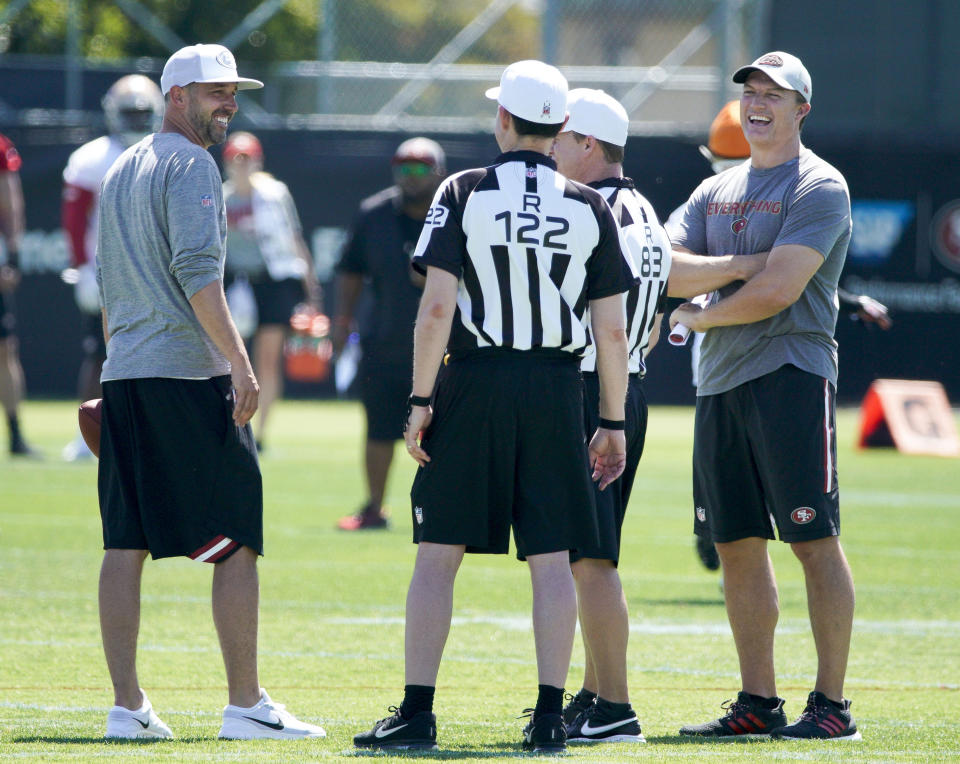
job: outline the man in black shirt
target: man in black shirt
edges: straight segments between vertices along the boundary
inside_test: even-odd
[[[433,195],[445,174],[445,155],[438,143],[421,136],[404,141],[391,159],[395,184],[362,201],[359,215],[338,267],[333,335],[334,351],[338,356],[346,344],[365,281],[370,284],[372,312],[360,338],[363,356],[357,373],[366,417],[365,470],[368,499],[358,513],[341,518],[337,527],[347,531],[387,527],[382,504],[395,443],[402,435],[400,427],[405,411],[413,346],[413,325],[425,278],[412,269],[410,261]]]

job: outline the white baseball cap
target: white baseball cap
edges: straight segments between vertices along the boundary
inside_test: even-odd
[[[629,119],[625,108],[614,98],[602,90],[586,88],[578,88],[569,91],[567,104],[569,119],[563,129],[564,132],[573,131],[621,147],[625,146],[628,131]]]
[[[488,98],[495,100],[507,111],[515,116],[528,121],[541,124],[558,124],[563,122],[567,114],[568,85],[564,76],[554,67],[537,60],[523,60],[512,64],[505,69],[501,77],[499,86],[488,89],[485,94]]]
[[[739,68],[733,75],[732,79],[734,83],[744,83],[752,71],[761,71],[770,77],[775,83],[784,88],[797,91],[810,103],[812,98],[812,84],[811,77],[799,58],[791,54],[780,51],[774,51],[765,54],[756,59],[752,64]]]
[[[257,80],[238,76],[236,62],[232,53],[226,47],[216,44],[198,44],[182,48],[173,54],[166,62],[161,77],[161,90],[165,96],[173,86],[184,87],[192,83],[237,83],[239,90],[262,88],[264,83]]]

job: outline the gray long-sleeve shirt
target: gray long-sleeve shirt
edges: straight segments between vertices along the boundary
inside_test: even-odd
[[[223,277],[227,225],[220,173],[209,152],[179,134],[167,132],[150,135],[123,153],[105,176],[101,190],[97,273],[110,336],[101,381],[151,377],[198,379],[228,374],[231,366],[198,321],[189,300],[198,290]]]

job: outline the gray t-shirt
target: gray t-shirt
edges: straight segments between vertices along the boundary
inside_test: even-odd
[[[155,377],[201,379],[230,373],[230,364],[204,330],[188,301],[193,295],[216,279],[222,281],[225,254],[226,218],[220,173],[209,152],[177,133],[151,134],[122,154],[105,176],[101,191],[97,273],[110,336],[101,380]]]
[[[751,254],[767,251],[782,245],[802,245],[818,251],[825,259],[794,304],[768,319],[748,324],[710,328],[706,333],[701,350],[699,395],[719,394],[790,363],[837,384],[837,345],[833,337],[838,313],[837,288],[852,230],[849,194],[845,180],[835,168],[803,147],[798,158],[773,168],[755,169],[747,162],[703,181],[688,200],[681,224],[674,233],[673,243],[700,255]],[[729,296],[743,285],[740,281],[719,290],[720,298]]]

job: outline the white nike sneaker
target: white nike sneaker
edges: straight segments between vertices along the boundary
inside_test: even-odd
[[[222,739],[285,739],[318,738],[326,737],[326,732],[322,727],[300,721],[285,709],[284,705],[272,701],[265,690],[260,688],[261,698],[257,704],[249,708],[227,705],[223,711],[222,725],[218,737]]]
[[[155,713],[145,693],[141,690],[143,702],[140,708],[134,711],[121,706],[113,706],[108,714],[105,738],[110,739],[148,739],[173,738],[173,734],[169,728]]]

